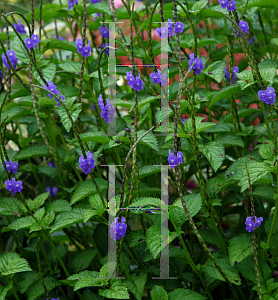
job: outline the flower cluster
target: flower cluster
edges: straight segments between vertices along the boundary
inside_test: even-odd
[[[236,8],[236,4],[234,0],[229,1],[227,0],[219,0],[220,5],[221,3],[221,8],[228,8],[226,9],[230,12],[231,11],[235,11],[237,7]]]
[[[11,173],[15,174],[17,173],[18,163],[19,162],[15,162],[13,163],[12,161],[9,161],[5,162],[5,164],[7,168],[8,172],[13,172]],[[4,167],[2,164],[3,168],[4,170]]]
[[[101,48],[101,45],[98,46],[99,49],[103,48],[101,49],[103,49],[108,46],[110,45],[106,43],[105,42]],[[106,49],[104,52],[105,55],[108,55],[109,53],[109,49]]]
[[[68,3],[68,7],[69,11],[72,7],[74,7],[75,4],[78,4],[78,0],[69,0]]]
[[[139,91],[143,89],[143,82],[140,78],[140,73],[138,74],[139,76],[135,78],[132,74],[132,71],[130,71],[126,73],[127,79],[127,81],[130,87],[137,91]]]
[[[246,220],[245,224],[246,226],[246,230],[249,232],[254,231],[254,227],[255,228],[260,226],[262,221],[263,221],[263,218],[262,217],[258,218],[255,215],[255,224],[252,220],[252,217],[247,217]]]
[[[24,26],[21,22],[19,18],[18,23],[19,24],[15,23],[13,25],[16,31],[20,34],[25,34],[27,33]]]
[[[201,58],[199,60],[199,56],[197,54],[197,58],[194,58],[194,53],[191,53],[189,56],[190,60],[189,58],[189,65],[188,70],[190,70],[190,69],[195,61],[196,61],[196,62],[193,67],[192,69],[195,70],[194,74],[200,75],[200,74],[204,68],[203,62]]]
[[[168,77],[166,73],[163,74],[161,78],[161,72],[158,68],[156,73],[151,73],[150,76],[152,80],[155,84],[161,83],[162,86],[166,86],[168,83]]]
[[[82,55],[82,56],[86,58],[87,57],[91,55],[90,41],[89,40],[88,45],[83,48],[83,43],[82,39],[77,39],[75,43],[76,43],[77,48],[77,52]]]
[[[177,157],[173,154],[175,153],[171,153],[171,149],[169,149],[169,156],[168,158],[169,166],[173,168],[177,166],[179,163],[183,163],[183,155],[181,151],[179,151],[178,150]]]
[[[17,58],[14,50],[9,50],[8,52],[7,50],[7,55],[9,59],[10,63],[15,70],[16,68],[18,59]],[[4,53],[2,53],[2,60],[5,68],[7,68],[11,70],[11,69],[7,61],[6,57]]]
[[[44,88],[53,93],[54,94],[59,94],[61,99],[63,100],[65,99],[57,89],[57,87],[52,83],[54,82],[48,81],[47,80],[48,86],[44,85]],[[59,101],[55,98],[55,99],[57,103],[58,108],[60,105]],[[53,100],[53,96],[50,94],[47,95],[50,96],[51,100]]]
[[[112,237],[114,241],[121,239],[121,237],[124,237],[126,233],[127,225],[125,224],[126,220],[123,216],[121,219],[122,224],[118,222],[118,218],[117,216],[115,220],[111,225],[110,233],[111,235],[111,239]]]
[[[238,25],[240,29],[241,29],[244,34],[247,33],[248,35],[249,31],[249,27],[248,23],[244,21],[240,21]],[[237,32],[239,36],[240,38],[241,36],[241,34],[238,29]],[[234,30],[233,31],[235,37],[237,36]]]
[[[273,104],[275,101],[276,96],[275,91],[273,87],[267,87],[267,90],[260,90],[258,93],[259,99],[267,104],[273,105]]]
[[[46,192],[49,192],[49,197],[53,197],[57,195],[56,194],[58,193],[58,187],[53,187],[51,190],[51,187],[46,187]]]
[[[114,118],[114,108],[112,104],[110,103],[109,99],[106,99],[106,105],[104,105],[102,97],[102,96],[100,93],[98,100],[98,105],[101,111],[101,117],[108,123],[113,122]]]
[[[22,188],[23,190],[22,182],[20,181],[16,181],[15,178],[13,178],[10,180],[5,181],[5,183],[7,190],[9,190],[13,196],[16,192],[21,192]]]
[[[158,36],[163,39],[171,36],[172,37],[177,33],[181,34],[182,33],[184,28],[184,24],[182,22],[178,22],[176,23],[174,29],[174,33],[173,30],[173,26],[172,19],[168,19],[167,25],[167,29],[166,27],[162,28],[156,28],[156,32],[160,35]],[[168,31],[168,35],[167,33]]]
[[[26,38],[25,41],[24,40],[26,46],[29,51],[34,47],[37,49],[37,45],[38,45],[40,41],[39,39],[39,35],[36,35],[34,34],[30,37],[32,38]]]
[[[91,168],[92,170],[95,166],[95,160],[93,159],[93,155],[89,150],[87,153],[87,158],[85,159],[83,155],[79,158],[79,163],[80,163],[79,167],[81,167],[83,172],[87,175],[88,174],[91,172]]]
[[[234,83],[237,77],[236,73],[239,73],[239,68],[236,66],[237,67],[233,67],[233,83]],[[225,75],[225,77],[227,80],[230,85],[230,73],[227,68],[227,66],[224,71]]]
[[[108,38],[109,36],[109,30],[107,26],[103,24],[104,25],[102,25],[98,28],[100,33],[103,38]]]

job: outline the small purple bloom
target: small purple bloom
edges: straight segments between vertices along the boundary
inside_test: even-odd
[[[276,96],[275,91],[273,87],[267,87],[267,90],[260,90],[258,93],[259,99],[267,104],[273,105],[273,104],[275,101]]]
[[[108,38],[109,36],[109,30],[107,26],[105,25],[103,25],[99,27],[99,31],[102,37],[104,38]]]
[[[133,88],[133,83],[134,85],[135,78],[132,74],[132,71],[130,71],[126,73],[128,85],[132,88]]]
[[[183,32],[184,24],[181,22],[177,22],[175,25],[175,29],[174,27],[175,32],[181,34]]]
[[[233,67],[233,81],[234,83],[237,77],[236,73],[239,73],[239,69],[236,65],[236,67]],[[230,73],[227,68],[227,66],[224,71],[225,75],[225,77],[227,80],[230,85]]]
[[[186,120],[185,118],[181,118],[182,123],[184,124]]]
[[[78,0],[69,0],[68,3],[68,7],[69,11],[72,7],[74,7],[75,4],[78,4]]]
[[[227,8],[227,10],[230,11],[235,11],[237,7],[236,8],[236,4],[234,0],[232,0],[228,3]]]
[[[54,168],[56,168],[55,163],[50,161],[49,163],[48,161],[48,166]]]
[[[15,23],[13,25],[17,32],[21,34],[25,34],[27,33],[25,29],[23,24],[22,24],[20,19],[19,18],[18,23],[19,24]]]
[[[238,25],[239,25],[240,28],[244,34],[247,33],[249,33],[249,28],[248,23],[244,21],[240,21]],[[240,34],[239,30],[237,30],[239,37],[241,37],[241,32]],[[235,36],[237,36],[234,30],[233,29],[234,35]]]
[[[32,40],[30,38],[26,38],[25,41],[24,40],[26,46],[29,51],[34,47]]]
[[[49,192],[49,197],[55,197],[58,192],[58,187],[52,187],[54,188],[48,187],[46,187],[46,192]]]
[[[8,52],[7,50],[7,55],[11,64],[14,69],[16,69],[18,59],[17,58],[14,50],[9,50]],[[4,66],[5,67],[11,70],[11,69],[7,61],[6,57],[4,53],[2,53],[2,59]]]
[[[91,106],[92,110],[96,111],[95,110],[95,106],[92,102]]]
[[[104,43],[102,47],[101,46],[101,45],[98,46],[99,50],[101,48],[103,49],[108,46],[110,45],[106,43]],[[106,49],[104,52],[105,55],[108,55],[109,53],[109,49]]]
[[[31,37],[32,42],[35,48],[37,49],[37,45],[39,44],[40,40],[39,39],[39,35],[34,35],[34,33]]]
[[[126,223],[125,225],[126,220],[123,216],[121,219],[122,224],[118,222],[119,217],[116,217],[115,221],[111,224],[111,227],[110,231],[111,237],[114,241],[118,240],[125,236],[127,227]]]
[[[17,192],[19,192],[23,189],[22,182],[20,181],[16,181],[15,178],[13,178],[10,180],[5,181],[6,188],[11,192],[11,195],[13,195]]]
[[[143,81],[140,79],[140,73],[138,73],[139,76],[137,77],[136,78],[136,79],[133,84],[133,89],[137,91],[139,91],[143,89]]]
[[[91,171],[95,166],[95,160],[93,159],[93,155],[89,150],[87,153],[87,158],[85,159],[83,155],[79,158],[79,163],[80,163],[79,167],[83,169],[82,170],[86,175],[90,173]]]
[[[155,84],[161,83],[161,72],[158,68],[156,73],[151,73],[150,76],[152,80]]]
[[[15,174],[19,171],[17,171],[18,166],[18,162],[14,162],[14,164],[12,161],[8,161],[6,162],[5,162],[8,172],[13,172],[11,173]],[[2,166],[4,170],[4,166],[2,164]]]
[[[178,163],[183,163],[183,155],[181,151],[178,151],[177,155]]]
[[[171,36],[172,38],[173,34],[173,26],[172,19],[168,19],[167,28],[166,27],[162,28],[156,28],[156,32],[158,33],[160,38],[164,39]],[[168,35],[167,33],[168,31]],[[174,33],[175,35],[175,32]]]
[[[82,39],[76,39],[75,44],[76,42],[77,52],[80,54],[82,54],[83,48],[83,44]]]
[[[255,223],[253,222],[252,217],[247,217],[246,220],[245,225],[246,223],[246,230],[249,232],[254,231],[254,227],[255,228],[260,226],[262,221],[263,221],[263,218],[262,217],[258,218],[255,215]]]
[[[54,94],[59,94],[61,99],[63,100],[65,99],[57,89],[57,87],[52,83],[54,82],[48,81],[47,80],[48,86],[44,85],[44,88],[53,93]],[[60,106],[60,102],[55,98],[58,108]],[[47,95],[52,99],[50,100],[53,100],[53,96],[50,94]]]
[[[86,58],[87,57],[91,55],[91,51],[90,44],[91,41],[89,41],[87,46],[84,47],[81,55]]]
[[[102,96],[100,93],[98,100],[98,104],[101,111],[101,117],[108,123],[113,122],[114,118],[114,108],[113,106],[107,98],[106,100],[106,104],[104,107],[103,98],[102,100]]]
[[[229,0],[219,0],[220,5],[221,3],[221,8],[224,8],[222,9],[227,8],[229,2],[227,1]]]
[[[168,158],[169,166],[173,168],[177,166],[179,162],[179,159],[173,154],[175,153],[171,153],[171,149],[169,149],[169,156]]]
[[[168,75],[169,74],[165,73],[162,75],[161,82],[161,86],[167,86],[168,84]]]
[[[196,62],[193,67],[192,69],[195,70],[194,74],[200,75],[200,74],[204,68],[203,62],[201,58],[199,60],[199,56],[197,54],[197,58],[194,58],[194,53],[191,53],[189,56],[190,60],[189,61],[189,65],[188,69],[189,71],[191,67],[195,61],[196,61]]]

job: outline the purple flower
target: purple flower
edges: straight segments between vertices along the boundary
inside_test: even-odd
[[[275,101],[276,96],[275,91],[273,87],[267,87],[267,90],[260,90],[258,93],[259,99],[267,104],[273,105],[273,104]]]
[[[95,110],[95,106],[92,102],[91,106],[92,110],[96,111]]]
[[[53,168],[57,168],[56,167],[54,162],[48,162],[48,166]]]
[[[111,227],[110,231],[111,237],[114,241],[118,240],[125,236],[127,227],[126,223],[125,225],[126,220],[123,216],[121,219],[122,224],[118,222],[118,217],[116,217],[115,221],[111,224]]]
[[[221,8],[224,8],[222,9],[227,8],[229,2],[227,1],[229,0],[219,0],[220,5],[221,3]]]
[[[87,158],[85,159],[83,155],[79,158],[79,163],[80,163],[79,167],[83,169],[82,170],[86,175],[90,173],[91,171],[95,166],[95,160],[93,159],[93,155],[89,150],[87,153]]]
[[[177,33],[181,34],[183,32],[184,24],[181,22],[177,22],[175,25],[174,31]]]
[[[168,19],[167,28],[166,27],[162,28],[156,28],[156,32],[158,33],[160,38],[164,39],[171,36],[172,38],[173,34],[173,26],[172,19]],[[167,33],[168,30],[168,35]],[[175,32],[174,33],[175,35]]]
[[[34,47],[32,40],[30,38],[26,38],[25,41],[24,40],[26,46],[29,51]]]
[[[161,72],[158,68],[156,73],[151,73],[150,76],[152,80],[155,84],[161,83]]]
[[[105,42],[101,48],[101,43],[98,47],[99,49],[102,48],[103,49],[108,46],[110,45],[106,43]],[[104,52],[105,55],[108,55],[109,53],[109,49],[106,49]]]
[[[76,39],[75,44],[76,42],[77,52],[80,54],[82,54],[83,48],[83,44],[82,39]]]
[[[6,162],[5,162],[8,172],[13,172],[11,173],[15,174],[19,171],[17,171],[18,166],[18,162],[14,162],[14,164],[12,161],[8,161]],[[2,166],[4,170],[4,166],[2,164]]]
[[[16,23],[13,24],[14,27],[17,32],[21,34],[25,34],[27,33],[23,24],[22,25],[20,18],[18,21],[18,24]]]
[[[5,183],[7,190],[9,190],[13,196],[16,192],[20,192],[23,188],[22,183],[21,181],[16,181],[15,178],[13,178],[10,180],[5,181]]]
[[[179,161],[179,160],[174,154],[173,152],[172,154],[170,148],[169,150],[169,156],[168,158],[169,166],[173,168],[178,165]]]
[[[75,4],[78,4],[78,0],[69,0],[68,3],[68,7],[69,11],[72,7],[74,7]]]
[[[102,100],[102,96],[100,93],[98,100],[98,104],[101,111],[101,117],[108,123],[113,122],[114,118],[114,108],[113,106],[107,98],[106,100],[106,104],[104,107],[103,98]]]
[[[100,3],[102,1],[100,0],[91,0],[92,5],[93,4],[96,3]]]
[[[126,73],[128,85],[132,88],[133,88],[133,84],[135,80],[135,78],[132,74],[132,71],[130,71]]]
[[[236,4],[234,0],[232,0],[228,3],[227,8],[227,10],[230,11],[235,11],[237,7],[236,8]]]
[[[204,68],[204,67],[201,57],[200,60],[198,54],[196,59],[195,57],[194,59],[194,53],[191,53],[189,56],[190,60],[189,61],[189,65],[188,69],[189,71],[191,67],[195,61],[196,61],[196,62],[193,67],[192,69],[196,71],[193,73],[200,75],[200,74]]]
[[[84,47],[81,55],[86,58],[87,57],[91,55],[91,51],[90,44],[91,41],[88,41],[88,45]]]
[[[183,163],[183,155],[181,151],[178,151],[177,155],[178,163]]]
[[[8,52],[7,50],[7,55],[11,64],[14,69],[16,69],[18,59],[17,58],[14,50],[9,50]],[[2,59],[4,66],[5,67],[11,70],[11,69],[7,61],[6,57],[4,53],[2,53]]]
[[[64,38],[62,37],[58,37],[57,39],[56,35],[52,37],[59,40],[64,40]]]
[[[31,40],[30,38],[26,38],[25,41],[24,40],[26,46],[29,51],[34,47],[37,49],[37,46],[40,41],[39,39],[39,35],[34,35],[34,33],[31,37]]]
[[[99,31],[102,37],[104,38],[108,38],[109,36],[109,30],[107,26],[105,25],[103,25],[99,27]]]
[[[181,118],[182,123],[184,124],[186,120],[185,118]]]
[[[162,75],[161,84],[163,86],[167,86],[168,84],[168,77],[167,73],[165,73]]]
[[[236,65],[236,67],[233,67],[233,81],[234,83],[237,77],[236,73],[239,73],[239,69]],[[225,77],[227,80],[230,85],[230,73],[227,68],[227,66],[224,71],[225,75]]]
[[[136,79],[133,84],[133,89],[137,91],[139,91],[143,89],[143,81],[140,79],[140,73],[138,73],[139,76],[137,77],[136,78]]]
[[[244,34],[247,33],[249,33],[249,28],[248,23],[244,21],[240,21],[238,25],[239,25],[240,28]],[[240,34],[239,30],[237,30],[239,37],[241,37],[241,32]],[[237,36],[234,30],[233,28],[234,35]]]
[[[245,224],[246,226],[246,230],[249,232],[254,231],[254,227],[255,228],[260,226],[262,221],[263,221],[263,218],[261,217],[259,218],[255,217],[255,223],[253,222],[252,217],[247,217],[246,220]]]
[[[57,89],[57,87],[52,83],[54,82],[48,81],[47,80],[48,86],[44,85],[44,88],[53,93],[54,94],[59,94],[61,99],[63,100],[65,99],[63,95],[62,97],[61,94]],[[60,105],[59,101],[55,98],[55,99],[57,103],[58,108]],[[53,100],[53,96],[50,94],[47,95],[52,99],[50,100]]]
[[[49,197],[55,197],[58,192],[58,187],[52,187],[54,188],[48,187],[46,187],[46,192],[49,192]]]

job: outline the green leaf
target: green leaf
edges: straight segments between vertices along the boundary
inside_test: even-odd
[[[145,177],[151,175],[161,172],[161,167],[157,166],[143,166],[139,168],[139,178],[140,180]]]
[[[20,257],[17,253],[12,252],[8,252],[1,255],[0,256],[0,275],[5,276],[22,272],[31,271],[32,271],[26,259]]]
[[[278,9],[278,6],[277,1],[273,0],[252,0],[254,1],[250,1],[247,6],[247,9],[249,9],[253,7],[265,8]]]
[[[153,132],[149,132],[143,139],[141,139],[139,143],[147,146],[155,150],[155,151],[159,151],[157,138],[151,133]],[[138,140],[146,131],[147,130],[139,130],[137,133]]]
[[[20,289],[21,290],[19,290],[21,294],[25,293],[29,288],[32,284],[40,278],[40,276],[39,272],[31,271],[33,272],[24,273],[16,275],[19,276],[19,281],[18,281]]]
[[[32,226],[33,222],[33,220],[31,216],[26,217],[20,218],[13,222],[7,227],[4,227],[2,230],[2,232],[6,232],[12,230],[16,230],[16,231],[20,229],[28,229]]]
[[[52,100],[49,98],[47,98],[43,97],[39,99],[38,102],[41,110],[42,109],[47,108],[51,107],[51,108],[55,106],[56,104],[57,103],[53,100]]]
[[[275,153],[273,153],[274,149],[274,145],[272,144],[261,144],[259,147],[259,152],[262,157],[263,158],[269,160],[273,160],[271,159],[275,158]]]
[[[216,260],[228,278],[230,282],[236,285],[241,285],[241,281],[240,277],[236,268],[232,266],[230,266],[228,257],[220,256],[220,255],[215,255]],[[210,259],[205,263],[206,264],[201,266],[204,272],[213,278],[223,281],[225,281],[224,277],[222,276],[215,266],[215,265]]]
[[[46,81],[50,81],[52,82],[55,75],[56,69],[56,65],[52,63],[48,63],[47,65],[42,68],[40,68],[40,70],[43,76]],[[43,87],[44,85],[44,83],[41,78],[37,72],[35,68],[33,68],[33,74],[34,78],[38,81],[39,85]]]
[[[107,205],[105,208],[102,201],[99,195],[97,194],[95,194],[89,197],[89,201],[93,209],[98,210],[100,210],[107,209]]]
[[[43,193],[37,196],[33,201],[31,199],[30,206],[28,203],[29,208],[33,211],[34,211],[34,212],[38,210],[38,208],[44,204],[46,199],[48,198],[49,194],[49,192],[44,192],[46,193]]]
[[[13,284],[12,281],[9,281],[7,285],[5,286],[1,285],[0,288],[0,300],[3,300],[7,299],[6,296],[9,290],[10,290],[13,288]]]
[[[241,93],[241,88],[239,84],[237,82],[236,84],[230,85],[220,90],[212,99],[209,106],[211,107],[216,104],[215,103],[224,98],[230,97],[233,94]]]
[[[245,70],[237,74],[237,76],[240,80],[238,82],[240,85],[242,90],[243,90],[249,86],[253,85],[256,81],[254,79],[252,72],[247,70]]]
[[[58,169],[47,166],[38,166],[37,169],[38,173],[45,175],[49,177],[55,181],[56,182],[60,181],[59,180],[58,173],[57,174],[57,170]]]
[[[244,147],[244,144],[242,140],[237,135],[233,134],[221,134],[217,136],[217,138],[213,141],[220,143],[224,146],[237,146]]]
[[[194,291],[187,289],[178,288],[173,291],[169,293],[168,294],[169,300],[205,300],[208,298]]]
[[[146,237],[147,245],[154,259],[155,259],[162,249],[167,245],[168,241],[168,236],[165,240],[161,241],[161,230],[160,226],[156,225],[149,227],[146,232]],[[170,232],[169,243],[171,243],[177,236],[178,235],[177,232]]]
[[[75,43],[76,42],[71,42],[64,40],[60,40],[52,38],[48,38],[48,39],[41,41],[40,44],[43,48],[43,52],[44,52],[50,49],[57,49],[66,50],[70,51],[74,53],[77,53],[77,49]]]
[[[64,62],[60,64],[59,65],[59,66],[62,70],[78,74],[81,70],[81,64],[80,62],[72,61],[67,61],[69,62]]]
[[[221,143],[214,141],[212,142],[210,142],[203,146],[200,146],[200,150],[203,152],[213,168],[215,172],[217,171],[222,164],[225,158],[225,149]]]
[[[98,13],[104,13],[108,15],[112,15],[112,12],[108,4],[104,2],[99,2],[101,3],[87,4],[86,6],[87,14]],[[82,13],[83,15],[83,12]]]
[[[32,146],[28,146],[28,147],[21,150],[15,155],[14,160],[16,160],[16,161],[30,158],[35,157],[50,157],[51,155],[51,154],[48,150],[47,146],[45,145],[30,145]]]
[[[12,108],[8,108],[2,111],[1,115],[1,119],[0,120],[3,121],[7,116],[9,117],[5,120],[4,124],[8,123],[13,120],[18,119],[16,118],[21,117],[29,115],[29,116],[32,115],[30,110],[25,107],[10,107]]]
[[[42,284],[41,279],[38,279],[36,283],[31,286],[27,291],[27,300],[35,300],[39,298],[44,295],[45,295],[45,290]],[[44,281],[47,291],[49,292],[60,285],[58,281],[54,278],[50,276],[46,276],[45,278],[44,276]]]
[[[82,110],[82,104],[80,103],[75,103],[73,106],[73,102],[77,99],[74,97],[70,98],[66,101],[66,106],[73,121],[74,122],[76,121],[79,115]],[[58,111],[58,113],[61,119],[61,121],[63,125],[67,132],[69,132],[72,126],[72,124],[64,107],[63,106],[59,106]]]
[[[143,232],[143,230],[133,230],[128,234],[128,238],[129,244],[128,242],[129,247],[134,247],[142,243],[143,242],[145,242],[146,238]],[[141,240],[142,238],[142,242]]]
[[[18,212],[17,213],[23,210],[24,210],[25,207],[24,206],[18,199],[14,198],[5,197],[0,199],[0,207],[1,215],[12,216],[14,215],[14,212]]]
[[[199,229],[199,233],[206,243],[214,246],[220,249],[220,245],[216,234],[214,231],[215,230],[207,229]]]
[[[154,300],[168,300],[168,296],[166,291],[165,291],[163,287],[155,285],[152,289],[151,294],[151,299]]]
[[[91,262],[94,258],[98,251],[95,249],[88,249],[83,251],[82,251],[75,255],[71,263],[72,268],[74,273],[77,273],[89,267],[89,266]]]
[[[16,54],[16,56],[20,61],[29,60],[29,56],[21,42],[17,36],[13,38],[10,43],[10,49],[14,50]],[[24,40],[25,38],[29,38],[29,36],[25,35],[22,34],[21,36],[23,39]]]
[[[64,212],[72,210],[71,206],[70,205],[67,200],[56,200],[52,202],[47,204],[46,208],[46,212],[53,211],[56,213],[59,212]]]
[[[215,80],[219,83],[221,82],[224,77],[224,70],[226,66],[226,63],[222,61],[217,61],[208,66],[208,67],[204,72],[205,75],[209,77],[214,79]],[[209,72],[211,73],[208,73]]]
[[[259,70],[263,79],[264,80],[268,82],[269,82],[270,87],[273,84],[274,78],[276,74],[276,68],[260,68]]]
[[[72,205],[77,202],[83,199],[92,195],[93,194],[97,193],[96,187],[95,186],[91,180],[87,180],[80,184],[75,190],[71,199],[70,205]],[[106,191],[108,188],[108,182],[104,180],[99,178],[95,178],[95,180],[101,192],[102,191]]]
[[[105,144],[109,143],[109,138],[106,136],[100,134],[102,133],[98,132],[87,132],[79,135],[81,139],[83,142],[87,142],[92,141],[90,142],[95,142],[103,144]],[[78,142],[77,138],[75,138],[69,143],[71,144],[78,143]]]
[[[79,223],[83,222],[83,215],[86,210],[87,209],[74,208],[72,211],[59,214],[55,219],[55,223],[52,227],[50,233],[50,234],[54,232],[62,229],[69,226]]]
[[[119,281],[115,281],[110,287],[110,288],[105,290],[101,289],[99,289],[99,295],[105,297],[109,299],[130,299],[129,294],[127,289],[122,282]]]
[[[251,185],[255,182],[269,174],[271,171],[272,167],[264,163],[252,161],[248,163],[247,164],[250,176]],[[249,186],[248,178],[247,173],[246,166],[242,171],[240,180],[241,186],[241,193],[245,191]]]
[[[190,11],[189,9],[190,12],[194,13],[195,16],[197,14],[207,5],[208,1],[209,0],[202,0],[195,2],[192,7]]]
[[[137,198],[133,200],[132,204],[129,206],[127,207],[137,207],[141,206],[142,207],[148,206],[156,207],[160,207],[161,203],[161,199],[152,197],[140,197],[142,198]]]
[[[125,280],[124,283],[130,292],[132,292],[135,297],[137,300],[141,300],[142,298],[146,282],[147,282],[147,274],[141,273],[136,278],[136,274],[132,274],[131,276],[131,280],[133,281]]]
[[[182,226],[182,224],[188,220],[188,219],[185,213],[180,199],[179,199],[175,201],[173,205],[170,205],[170,215],[177,227],[178,226]],[[200,210],[202,206],[202,202],[201,195],[199,194],[190,194],[183,197],[187,208],[191,217],[193,218]]]
[[[252,239],[250,235],[245,234],[241,234],[229,240],[229,255],[230,265],[233,266],[235,265],[235,261],[240,262],[253,253]]]

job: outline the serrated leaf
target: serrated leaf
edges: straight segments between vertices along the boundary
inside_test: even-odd
[[[249,236],[245,234],[241,234],[237,236],[232,238],[229,242],[229,255],[230,265],[233,266],[235,265],[235,261],[240,262],[253,253],[252,239],[251,236]]]
[[[209,0],[202,0],[195,2],[192,7],[191,10],[188,10],[191,12],[195,14],[195,15],[197,14],[207,5],[208,1]]]
[[[205,300],[208,298],[196,292],[188,289],[186,289],[179,288],[169,293],[168,294],[169,300]]]
[[[244,147],[244,143],[243,142],[237,135],[233,134],[220,134],[222,135],[218,135],[218,137],[213,141],[220,143],[226,147],[227,146],[237,146]]]
[[[19,278],[19,279],[18,283],[20,288],[20,292],[21,294],[25,293],[32,284],[40,278],[40,276],[39,272],[32,271],[27,273],[18,274]]]
[[[32,226],[33,222],[33,220],[31,216],[27,217],[25,217],[17,219],[17,220],[12,223],[7,227],[4,227],[2,230],[2,232],[6,232],[12,230],[16,230],[16,231],[20,229],[28,229]]]
[[[56,200],[52,202],[47,204],[46,208],[46,212],[53,211],[56,213],[59,212],[64,212],[72,210],[72,209],[68,201],[64,200]]]
[[[20,257],[17,253],[12,252],[8,252],[1,255],[0,256],[0,275],[5,276],[22,272],[31,271],[32,271],[26,259]]]
[[[226,66],[226,63],[222,61],[217,61],[208,66],[208,67],[204,72],[205,75],[209,77],[214,79],[215,80],[219,83],[221,82],[224,76],[224,70]]]
[[[47,65],[41,68],[40,69],[41,72],[43,76],[46,81],[50,81],[52,82],[56,72],[56,65],[53,63],[48,63]],[[41,78],[37,72],[35,68],[33,68],[33,74],[34,78],[38,81],[39,85],[43,87],[44,85],[44,83]]]
[[[143,232],[143,230],[134,230],[130,232],[128,236],[129,246],[130,247],[134,247],[140,244],[146,240],[146,238]]]
[[[252,161],[254,162],[248,163],[247,164],[250,176],[251,185],[255,182],[268,175],[271,171],[272,167],[264,163]],[[245,167],[242,172],[240,180],[241,186],[241,193],[245,191],[249,186],[248,178],[247,173],[246,167]]]
[[[240,80],[238,82],[240,85],[242,90],[243,90],[249,86],[253,85],[255,82],[252,72],[247,70],[245,70],[237,74],[237,76]]]
[[[26,115],[31,115],[31,111],[25,107],[10,107],[12,108],[8,108],[2,111],[0,121],[1,123],[7,116],[9,117],[5,120],[4,124],[8,123],[13,120],[19,117],[28,116]]]
[[[132,204],[129,206],[127,207],[142,207],[149,206],[156,207],[160,207],[161,203],[161,199],[152,197],[140,197],[142,198],[137,198],[133,200]]]
[[[100,132],[87,132],[79,135],[81,139],[83,142],[87,142],[92,141],[90,142],[95,142],[103,144],[105,144],[109,143],[109,138],[106,136],[102,136]],[[78,142],[77,138],[75,138],[69,143],[71,144],[78,143]]]
[[[271,159],[275,158],[275,153],[273,153],[274,149],[274,145],[272,144],[261,144],[259,147],[259,152],[262,157],[263,158],[269,160],[273,160]]]
[[[49,107],[54,107],[56,104],[56,102],[50,98],[41,97],[38,101],[40,108],[43,109]]]
[[[146,282],[147,282],[147,274],[141,273],[136,278],[136,274],[132,274],[131,277],[132,281],[126,280],[125,279],[124,283],[130,292],[132,292],[137,300],[141,300],[142,298]]]
[[[0,203],[1,215],[11,216],[15,214],[13,213],[16,212],[18,213],[24,209],[24,205],[17,199],[15,198],[3,197],[5,198],[0,199]]]
[[[70,115],[74,123],[76,121],[79,115],[82,110],[82,105],[81,103],[77,103],[73,105],[72,105],[75,98],[69,98],[66,103],[66,108],[67,106]],[[61,104],[58,109],[58,113],[61,119],[61,121],[63,125],[67,132],[69,132],[72,126],[72,124],[64,107]]]
[[[151,294],[151,299],[154,300],[168,300],[168,296],[167,293],[163,287],[155,285],[152,289]]]
[[[110,288],[105,290],[101,289],[99,289],[99,295],[105,297],[109,299],[130,299],[128,290],[127,289],[121,281],[115,281],[110,287]]]
[[[74,42],[70,42],[66,40],[60,40],[52,38],[48,38],[48,39],[41,41],[40,44],[43,48],[43,52],[44,52],[49,49],[58,49],[72,51],[73,53],[77,53],[77,49],[75,44]],[[44,4],[44,10],[46,10],[46,6]]]
[[[45,290],[40,279],[27,290],[27,300],[35,300],[44,295],[45,295]],[[44,276],[44,281],[46,288],[48,292],[60,285],[58,281],[54,278],[50,276],[46,276],[45,278]]]
[[[220,90],[212,99],[209,106],[211,107],[216,104],[215,103],[224,98],[226,98],[232,95],[232,94],[241,93],[241,88],[239,84],[237,82],[236,84],[230,85]]]
[[[276,74],[276,68],[260,68],[259,70],[261,75],[263,79],[264,80],[268,82],[269,82],[270,87],[273,84],[274,78]]]
[[[28,147],[21,150],[15,155],[14,160],[16,160],[16,161],[30,158],[35,157],[50,157],[51,155],[51,154],[48,150],[47,146],[45,145],[30,145],[32,146],[28,146]]]
[[[90,264],[93,259],[97,253],[98,251],[95,249],[88,249],[78,253],[73,259],[71,263],[72,268],[74,273],[77,273],[89,267]]]
[[[48,197],[49,196],[49,192],[44,192],[46,193],[43,193],[39,195],[30,203],[29,208],[34,211],[37,211],[40,206],[42,206]]]
[[[217,171],[222,164],[225,158],[225,149],[221,143],[214,141],[212,142],[210,142],[203,146],[200,146],[200,150],[203,152],[213,168],[215,172]]]
[[[75,190],[71,199],[70,205],[72,205],[77,202],[87,197],[91,196],[91,195],[96,193],[97,191],[95,186],[91,180],[87,180],[79,185]],[[101,191],[106,191],[108,188],[108,182],[104,180],[99,178],[95,178],[96,183]]]
[[[161,240],[161,230],[160,226],[156,225],[149,227],[146,232],[146,237],[147,245],[154,259],[155,259],[160,252],[168,243],[168,237],[166,237],[166,239],[162,241]],[[177,232],[170,232],[169,241],[170,244],[177,236],[178,235]]]
[[[145,177],[151,175],[161,172],[161,167],[157,166],[143,166],[139,168],[139,178],[140,180]]]

